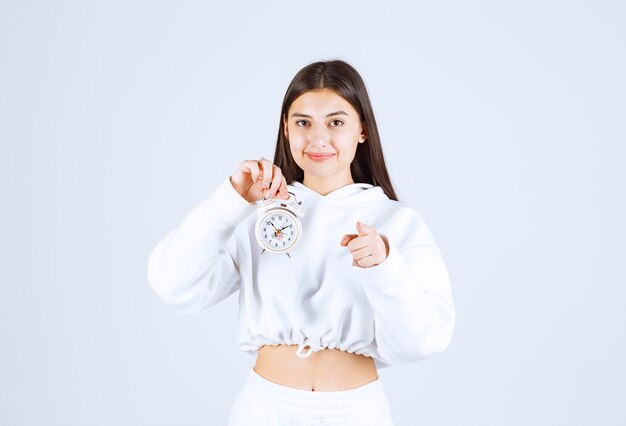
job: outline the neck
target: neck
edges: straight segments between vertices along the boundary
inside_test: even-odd
[[[350,184],[355,184],[350,174],[342,178],[338,178],[337,176],[322,177],[316,176],[309,176],[305,174],[303,181],[304,185],[318,193],[324,196],[333,191],[337,189]]]

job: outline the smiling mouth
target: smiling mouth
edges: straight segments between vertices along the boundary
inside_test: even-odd
[[[333,156],[335,154],[323,154],[305,153],[312,159],[318,161],[324,160],[329,158]]]

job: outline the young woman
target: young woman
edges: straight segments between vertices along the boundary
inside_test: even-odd
[[[148,264],[148,281],[157,295],[183,315],[192,316],[239,290],[238,342],[241,350],[256,356],[256,362],[232,406],[229,425],[392,425],[390,407],[377,370],[395,364],[417,361],[447,350],[455,324],[455,310],[447,270],[439,249],[421,215],[415,209],[397,199],[387,171],[372,107],[362,78],[352,66],[341,60],[314,62],[298,72],[288,88],[282,106],[277,143],[273,163],[266,159],[245,161],[152,250]],[[288,255],[263,252],[255,237],[257,217],[263,213],[256,202],[272,198],[277,202],[296,201],[304,210],[300,238]],[[269,220],[266,224],[276,242],[293,235]]]

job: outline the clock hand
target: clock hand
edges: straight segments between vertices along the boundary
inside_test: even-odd
[[[281,231],[284,230],[284,229],[292,226],[292,224],[290,224],[280,229]]]

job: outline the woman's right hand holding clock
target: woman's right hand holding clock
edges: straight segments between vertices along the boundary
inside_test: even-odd
[[[249,202],[253,203],[257,201],[274,197],[274,198],[289,199],[289,194],[287,191],[287,183],[282,173],[280,168],[267,159],[263,158],[259,160],[246,160],[241,163],[230,178],[231,184],[240,195]]]

